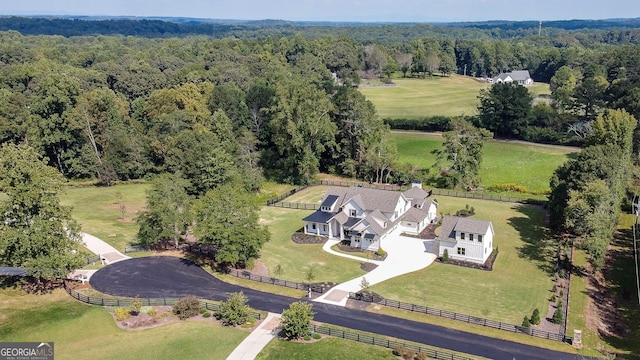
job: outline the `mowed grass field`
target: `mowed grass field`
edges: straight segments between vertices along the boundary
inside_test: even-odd
[[[83,304],[73,299],[61,288],[45,295],[31,295],[15,289],[5,288],[0,290],[0,340],[10,342],[54,342],[55,358],[60,360],[69,359],[193,359],[225,359],[250,332],[232,327],[223,327],[210,322],[184,321],[143,330],[127,331],[117,327],[112,316],[102,307]]]
[[[361,87],[360,90],[363,95],[374,104],[380,116],[384,118],[413,118],[440,115],[448,116],[469,115],[475,114],[478,103],[477,97],[480,90],[488,88],[490,84],[477,81],[472,78],[456,75],[448,77],[435,76],[431,78],[421,79],[394,79],[395,87]]]
[[[380,116],[384,118],[413,118],[434,116],[438,115],[445,116],[475,115],[477,112],[479,90],[489,88],[490,84],[476,80],[474,78],[457,75],[446,77],[435,76],[430,78],[418,79],[399,78],[393,80],[397,86],[361,87],[360,91],[374,104]],[[528,88],[534,99],[538,96],[550,94],[549,85],[544,83],[538,83]]]
[[[121,184],[108,187],[70,187],[60,197],[62,204],[72,207],[72,217],[78,221],[82,227],[82,231],[98,237],[107,242],[122,252],[126,246],[136,243],[136,236],[139,228],[135,220],[138,213],[146,208],[146,191],[151,185],[142,183],[132,183],[130,184]],[[124,205],[125,215],[123,220],[120,204]]]
[[[545,316],[552,284],[550,269],[552,241],[544,227],[544,210],[534,206],[478,200],[436,196],[439,205],[439,212],[443,214],[452,213],[469,205],[476,210],[475,219],[490,220],[496,233],[492,246],[500,250],[492,272],[439,263],[434,263],[425,269],[389,280],[371,287],[370,290],[390,299],[432,307],[519,325],[525,315],[529,316],[536,307],[542,312],[541,316]]]
[[[540,193],[548,190],[550,178],[557,167],[567,161],[571,155],[579,151],[577,148],[544,146],[528,143],[488,140],[484,146],[480,176],[482,180],[482,187],[486,188],[496,184],[513,183],[524,186],[530,191]],[[428,169],[435,175],[435,170],[431,168],[436,161],[436,156],[432,151],[442,149],[443,140],[441,135],[429,133],[393,131],[392,136],[397,145],[400,162],[412,164],[419,169]]]

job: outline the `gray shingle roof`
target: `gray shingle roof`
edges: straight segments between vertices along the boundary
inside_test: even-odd
[[[492,222],[481,220],[471,219],[463,217],[452,216],[448,216],[443,219],[440,230],[440,234],[437,240],[456,243],[455,234],[456,232],[460,232],[478,234],[484,235],[488,232]]]
[[[403,220],[406,221],[420,222],[424,220],[428,215],[427,211],[429,209],[428,208],[423,210],[421,209],[411,207],[404,215]]]
[[[319,223],[328,223],[331,218],[335,215],[337,215],[335,213],[319,211],[315,211],[315,212],[308,216],[303,219],[303,221],[307,221]]]
[[[332,207],[335,202],[339,199],[339,196],[337,195],[327,195],[321,204],[321,207]]]
[[[406,198],[415,200],[420,200],[425,199],[428,195],[428,193],[422,189],[418,187],[413,187],[402,193],[404,194]]]

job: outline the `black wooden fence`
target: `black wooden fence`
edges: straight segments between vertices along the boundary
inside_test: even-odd
[[[116,307],[129,307],[135,299],[105,298],[84,295],[69,287],[65,281],[64,286],[67,293],[74,298],[85,303],[94,305]],[[141,302],[142,306],[173,306],[181,299],[173,298],[138,298],[137,300]],[[218,311],[221,305],[205,301],[200,301],[202,306],[208,310],[213,311]],[[260,320],[262,315],[258,312],[251,312],[250,316]]]
[[[302,290],[308,291],[309,289],[313,292],[322,294],[331,288],[328,286],[324,286],[321,284],[312,284],[300,283],[291,281],[283,280],[271,277],[258,275],[253,274],[248,271],[234,269],[230,269],[228,273],[229,275],[240,278],[275,285],[287,287]]]
[[[432,315],[473,324],[497,329],[512,332],[525,334],[536,337],[562,342],[570,340],[564,334],[564,332],[558,333],[552,333],[531,328],[527,328],[515,325],[487,319],[457,313],[428,307],[381,298],[378,296],[375,297],[370,294],[359,294],[350,293],[348,298],[362,301],[375,303],[386,306],[416,312]]]
[[[410,350],[416,353],[424,353],[428,358],[447,360],[471,360],[471,358],[465,357],[449,352],[434,349],[417,345],[400,342],[382,338],[378,338],[373,336],[336,329],[324,326],[312,325],[312,332],[331,336],[363,343],[373,345],[394,349],[401,347],[405,349]]]

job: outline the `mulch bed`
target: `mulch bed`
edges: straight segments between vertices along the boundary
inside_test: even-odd
[[[364,254],[364,253],[369,250],[363,250],[359,248],[355,247],[351,247],[350,245],[343,243],[338,243],[336,246],[343,252]],[[380,255],[375,252],[370,251],[371,255],[372,255],[371,259],[374,260],[383,261],[385,260],[387,256],[386,252],[381,255]]]
[[[494,263],[496,259],[499,252],[495,250],[487,259],[484,264],[480,264],[467,261],[458,260],[450,259],[446,262],[443,261],[442,257],[438,257],[437,261],[442,263],[465,267],[482,270],[488,271],[492,271]]]
[[[328,239],[329,238],[315,235],[305,234],[302,232],[295,232],[291,237],[291,238],[294,243],[301,244],[324,244]]]

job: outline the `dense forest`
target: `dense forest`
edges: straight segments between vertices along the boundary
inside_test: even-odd
[[[578,141],[588,136],[590,122],[607,108],[621,108],[637,118],[640,114],[640,45],[611,45],[607,39],[594,40],[599,31],[623,33],[634,29],[591,30],[564,32],[556,36],[524,36],[507,39],[458,39],[451,36],[469,29],[456,26],[449,36],[425,36],[402,42],[365,43],[344,35],[319,36],[314,30],[328,27],[308,27],[309,32],[280,37],[268,36],[277,26],[267,25],[262,38],[214,38],[207,36],[158,38],[107,36],[25,36],[16,31],[0,32],[0,142],[29,143],[68,179],[96,179],[105,185],[117,180],[139,179],[166,172],[179,173],[188,181],[189,194],[199,195],[222,184],[242,181],[248,190],[258,190],[264,176],[280,181],[304,185],[320,171],[371,181],[404,182],[422,175],[397,164],[395,148],[388,135],[388,128],[356,87],[362,78],[374,78],[444,76],[457,73],[486,78],[507,70],[529,69],[536,81],[551,82],[551,103],[502,102],[502,111],[518,112],[498,136],[550,142]],[[485,100],[475,124],[496,131],[489,115],[505,96],[483,93]],[[432,25],[382,25],[395,33]],[[63,20],[76,23],[78,32],[95,23],[79,20]],[[149,21],[118,20],[144,28]],[[479,31],[488,36],[492,30],[470,29],[471,33]],[[363,26],[349,28],[331,27],[335,30],[367,28]],[[47,23],[51,19],[30,19]],[[191,26],[171,23],[165,26]]]

